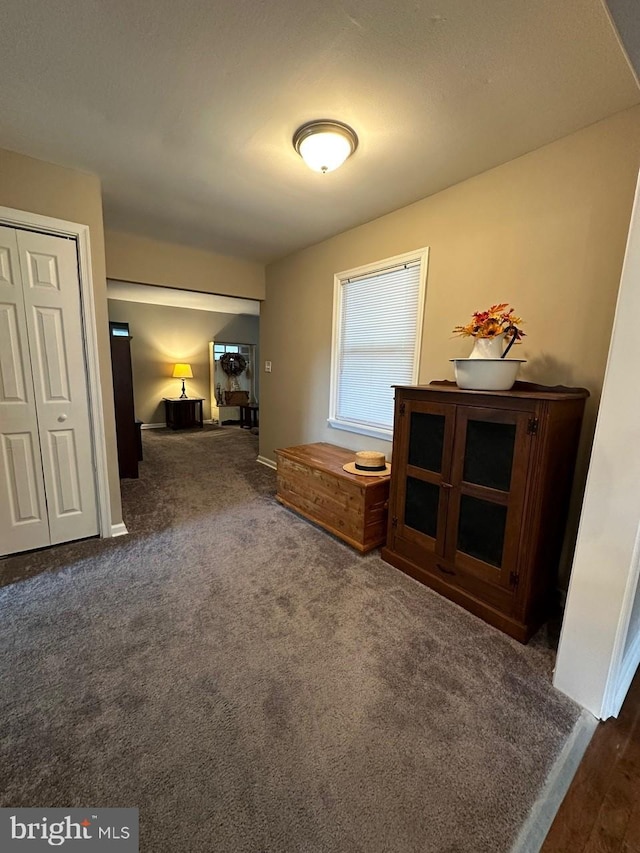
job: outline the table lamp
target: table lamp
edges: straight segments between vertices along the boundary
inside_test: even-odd
[[[182,392],[179,398],[188,398],[185,389],[185,378],[193,378],[193,375],[191,365],[186,363],[175,363],[173,371],[172,377],[182,379]]]

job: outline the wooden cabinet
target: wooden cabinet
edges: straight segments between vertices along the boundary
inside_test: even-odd
[[[588,391],[580,388],[547,387],[518,382],[510,392],[464,391],[451,382],[440,382],[428,386],[396,388],[394,439],[387,545],[382,551],[383,558],[524,643],[548,616],[563,539],[583,410]]]
[[[344,471],[342,466],[354,460],[354,451],[322,442],[276,450],[277,464],[277,500],[287,507],[296,511],[340,538],[361,552],[368,552],[385,542],[390,476],[363,477]]]
[[[110,322],[110,340],[118,457],[120,478],[139,478],[138,463],[141,458],[140,447],[140,434],[134,411],[134,400],[129,328],[127,323]]]

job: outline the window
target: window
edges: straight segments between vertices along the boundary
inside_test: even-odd
[[[410,253],[337,274],[334,281],[334,322],[332,352],[331,399],[329,422],[333,427],[390,440],[393,434],[393,385],[416,384],[420,348],[428,252],[427,247]]]
[[[214,353],[217,359],[222,355],[227,352],[237,353],[241,351],[241,346],[234,344],[222,344],[214,343]]]

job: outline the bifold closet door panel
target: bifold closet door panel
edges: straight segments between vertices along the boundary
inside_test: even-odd
[[[50,537],[32,379],[16,231],[10,228],[0,227],[0,556],[49,545]]]
[[[73,239],[17,230],[18,253],[22,277],[27,329],[51,540],[53,544],[98,534],[97,503],[83,337],[76,244]]]

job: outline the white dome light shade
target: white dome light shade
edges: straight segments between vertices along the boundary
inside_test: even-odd
[[[312,170],[324,173],[332,171],[342,165],[352,151],[351,144],[347,138],[335,132],[327,131],[308,136],[300,143],[299,152],[305,162]]]
[[[339,122],[324,120],[310,122],[297,129],[293,139],[293,145],[305,162],[312,170],[324,173],[337,169],[356,149],[358,142],[355,132],[349,127]]]

